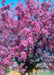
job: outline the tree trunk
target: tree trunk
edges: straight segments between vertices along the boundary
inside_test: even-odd
[[[30,72],[28,70],[28,75],[30,75]]]
[[[31,72],[31,75],[33,75],[33,72]]]
[[[37,72],[35,72],[35,75],[37,75]]]
[[[22,74],[20,75],[24,75],[26,74]]]

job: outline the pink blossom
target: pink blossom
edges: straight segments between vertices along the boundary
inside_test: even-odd
[[[26,64],[25,68],[27,69],[28,67]]]
[[[45,35],[49,34],[47,30],[46,29],[42,29],[42,30]]]
[[[23,35],[21,36],[27,36],[25,37],[32,36],[32,33],[30,29],[28,28],[24,28],[20,33]]]
[[[54,69],[54,65],[47,65],[51,68],[49,69]]]
[[[20,71],[23,75],[25,73],[25,69],[21,69]]]
[[[20,64],[19,67],[21,70],[23,68],[23,64]]]
[[[18,49],[18,46],[17,46],[13,48],[13,50],[15,53]]]
[[[33,45],[34,43],[33,39],[31,38],[33,37],[28,37],[27,40],[29,43],[29,44]]]
[[[12,55],[10,53],[8,56],[8,59],[11,59]]]
[[[8,61],[7,58],[4,58],[3,61],[4,64],[7,64]]]
[[[19,55],[19,53],[17,52],[15,52],[15,56],[18,57]]]
[[[21,54],[21,60],[24,61],[25,61],[27,56],[26,52],[22,51]]]
[[[25,47],[29,46],[28,45],[28,43],[24,38],[21,42],[21,46],[22,45]]]

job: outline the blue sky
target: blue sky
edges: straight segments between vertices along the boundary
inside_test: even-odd
[[[14,7],[17,2],[18,4],[18,0],[4,0],[6,1],[5,5],[9,4],[10,3],[14,3]],[[2,3],[1,2],[2,0],[0,0],[0,9],[2,7]],[[21,0],[22,3],[24,0]]]
[[[6,0],[5,6],[6,5],[13,2],[15,7],[16,3],[18,3],[18,0]],[[0,9],[2,6],[1,0],[0,1]],[[44,1],[43,0],[39,0],[40,3]],[[24,0],[21,0],[21,2],[24,2]],[[54,2],[54,0],[50,0],[53,2]],[[37,1],[38,0],[36,0],[36,1]],[[47,1],[48,1],[49,0],[47,0]]]

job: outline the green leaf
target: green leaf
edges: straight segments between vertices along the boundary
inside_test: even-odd
[[[20,54],[21,54],[20,50],[19,53]]]

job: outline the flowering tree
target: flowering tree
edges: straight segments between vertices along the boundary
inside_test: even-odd
[[[8,64],[8,68],[11,65],[12,65],[12,62],[14,65],[14,61],[13,60],[14,58],[17,63],[19,67],[21,73],[23,74],[29,71],[32,71],[38,63],[45,62],[47,63],[47,67],[48,66],[52,69],[54,69],[54,39],[53,41],[54,37],[54,12],[53,5],[54,3],[49,0],[48,4],[46,1],[47,0],[42,1],[44,2],[40,4],[39,1],[39,0],[38,1],[32,0],[24,0],[25,3],[21,3],[21,1],[19,0],[19,3],[17,3],[15,9],[13,9],[11,8],[11,4],[10,4],[6,6],[5,5],[5,0],[2,0],[3,7],[1,8],[0,9],[0,47],[1,45],[0,49],[1,47],[0,51],[1,55],[0,56],[1,61],[0,62],[1,66],[0,67],[2,67],[0,71],[0,74],[3,75],[5,75],[1,73],[2,70],[3,72]],[[11,61],[11,64],[10,63]]]

